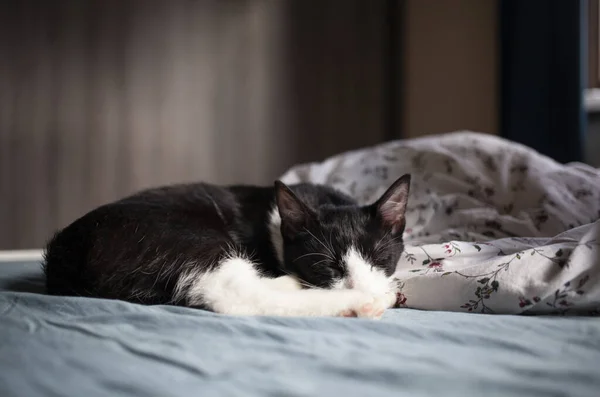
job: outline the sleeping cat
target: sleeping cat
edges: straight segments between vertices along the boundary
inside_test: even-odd
[[[411,176],[403,175],[373,204],[359,207],[353,199],[329,187],[309,184],[287,186],[278,180],[273,187],[230,186],[222,187],[206,184],[177,185],[147,190],[91,211],[55,235],[47,245],[44,264],[48,293],[56,295],[73,295],[115,299],[145,304],[170,304],[204,308],[220,313],[235,315],[324,316],[352,316],[377,318],[396,301],[396,288],[392,276],[404,247],[402,237],[405,226],[405,213]]]

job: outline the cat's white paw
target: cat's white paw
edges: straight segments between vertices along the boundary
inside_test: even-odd
[[[347,309],[340,313],[340,316],[347,317],[355,317],[376,319],[380,319],[386,310],[394,306],[396,299],[396,294],[391,292],[380,296],[374,296],[370,294],[366,294],[361,292],[357,299],[355,304],[352,307]]]
[[[396,291],[391,291],[383,295],[382,299],[386,305],[386,309],[395,307],[397,302],[398,296]]]
[[[357,317],[366,318],[376,319],[380,319],[383,315],[386,309],[388,309],[390,306],[388,297],[384,295],[385,296],[374,297],[371,302],[363,305],[356,310]]]
[[[359,310],[364,306],[373,303],[374,299],[372,295],[358,290],[344,290],[340,291],[336,291],[337,298],[334,302],[337,307],[334,316],[343,317],[358,317]]]
[[[386,295],[375,297],[370,294],[359,291],[351,291],[355,298],[349,307],[343,310],[339,314],[339,316],[346,317],[355,317],[376,319],[380,319],[384,313],[386,309],[390,307],[390,298]]]

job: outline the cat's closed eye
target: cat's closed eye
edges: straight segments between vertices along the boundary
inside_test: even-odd
[[[344,276],[344,272],[340,264],[327,260],[321,260],[314,263],[310,267],[313,274],[321,276],[326,279],[342,279]]]
[[[342,270],[336,267],[329,267],[329,269],[330,275],[332,279],[339,279],[343,278],[343,274]]]

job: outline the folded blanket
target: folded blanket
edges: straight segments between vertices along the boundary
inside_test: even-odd
[[[307,182],[329,184],[355,197],[362,203],[373,202],[400,174],[409,173],[413,174],[405,237],[407,248],[398,265],[397,275],[402,285],[399,304],[412,308],[489,313],[531,313],[596,314],[600,308],[600,170],[578,163],[562,165],[522,145],[493,136],[466,132],[391,142],[374,147],[335,156],[321,163],[299,165],[288,171],[281,179],[286,183]]]

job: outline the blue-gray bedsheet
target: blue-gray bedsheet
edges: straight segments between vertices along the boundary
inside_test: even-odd
[[[0,264],[0,396],[67,396],[82,397],[105,396],[177,396],[333,396],[337,397],[412,396],[600,396],[600,319],[589,318],[499,316],[390,309],[381,321],[353,319],[257,318],[234,318],[197,310],[163,306],[148,307],[108,300],[43,296],[43,280],[37,263],[24,264]]]

